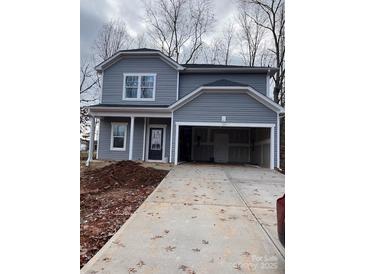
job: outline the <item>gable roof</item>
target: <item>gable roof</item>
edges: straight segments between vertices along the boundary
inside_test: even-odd
[[[257,91],[252,87],[248,85],[238,83],[223,79],[204,85],[198,88],[192,92],[181,98],[177,101],[168,107],[173,111],[178,109],[187,103],[193,100],[197,97],[204,93],[221,92],[240,93],[244,93],[250,96],[272,110],[278,113],[284,113],[284,108],[266,96]]]
[[[268,67],[255,67],[235,65],[229,65],[207,64],[180,64],[175,61],[160,51],[160,50],[148,48],[138,48],[136,49],[120,50],[114,54],[114,55],[97,65],[95,68],[99,73],[117,61],[120,57],[125,56],[141,55],[152,56],[159,56],[161,59],[174,68],[185,73],[199,73],[203,72],[238,73],[242,72],[247,73],[265,73],[271,76],[273,76],[279,69]]]
[[[157,56],[159,57],[165,62],[169,65],[178,70],[182,70],[185,68],[179,64],[169,57],[164,54],[160,51],[155,49],[143,48],[137,48],[139,49],[121,50],[120,50],[110,57],[96,66],[95,68],[97,72],[101,72],[124,56],[130,56],[137,55],[142,56],[140,55],[147,56]]]

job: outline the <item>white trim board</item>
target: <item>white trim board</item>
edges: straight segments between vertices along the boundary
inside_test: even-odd
[[[174,164],[177,165],[178,163],[178,152],[179,144],[178,146],[179,128],[181,126],[200,126],[221,127],[236,127],[259,128],[270,128],[270,169],[274,169],[274,153],[275,153],[274,149],[275,133],[274,135],[275,124],[259,123],[225,123],[205,122],[176,122],[175,124],[176,128],[175,137],[175,155]]]
[[[173,133],[173,123],[174,125],[173,118],[173,111],[172,114],[170,122],[170,146],[169,159],[169,163],[172,163],[172,149]]]
[[[171,113],[161,113],[137,112],[139,113],[135,112],[92,112],[93,114],[93,116],[102,117],[132,117],[130,116],[138,117],[142,117],[161,118],[171,118]]]
[[[96,159],[99,159],[99,155],[100,141],[100,131],[101,123],[101,119],[99,116],[98,120],[99,122],[98,124],[99,126],[97,140],[97,146]]]
[[[180,74],[178,70],[177,73],[177,79],[176,94],[176,101],[180,100],[179,99],[179,82]]]
[[[166,139],[167,125],[165,124],[149,124],[147,128],[147,138],[146,157],[146,161],[151,162],[166,162],[166,151]],[[153,127],[159,128],[163,128],[163,142],[162,159],[160,160],[150,160],[149,157],[150,136],[150,128],[155,128]]]
[[[129,153],[129,160],[132,160],[133,158],[133,154],[134,138],[134,132],[135,118],[136,117],[132,116],[130,118],[131,123],[130,126],[130,132]]]
[[[145,151],[146,145],[145,147],[146,141],[146,122],[147,118],[145,117],[144,116],[143,132],[143,142],[142,157],[142,161],[146,160],[145,159]]]
[[[221,122],[223,123],[217,122],[177,122],[174,124],[181,126],[205,126],[224,127],[235,127],[262,128],[268,128],[275,127],[275,124],[265,123],[227,123]]]

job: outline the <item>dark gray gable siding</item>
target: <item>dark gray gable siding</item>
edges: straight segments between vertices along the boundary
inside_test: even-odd
[[[102,103],[105,104],[124,104],[128,105],[132,104],[137,105],[169,105],[176,101],[177,71],[158,57],[151,57],[123,57],[104,71],[103,78]],[[156,73],[156,88],[155,101],[122,101],[123,87],[123,73]]]
[[[268,123],[277,125],[277,114],[273,111],[246,94],[222,93],[204,93],[190,102],[189,102],[173,113],[173,122],[200,122],[221,122],[221,116],[226,116],[226,123]],[[275,167],[277,159],[276,155],[277,145],[276,146],[277,138],[277,126],[275,126],[274,161]],[[172,144],[174,155],[175,147],[175,133],[176,129],[174,126]]]
[[[224,73],[218,74],[197,73],[195,74],[184,74],[180,73],[179,92],[179,98],[184,96],[198,88],[206,84],[219,80],[224,79],[235,82],[251,86],[261,93],[266,95],[266,74],[222,74]]]

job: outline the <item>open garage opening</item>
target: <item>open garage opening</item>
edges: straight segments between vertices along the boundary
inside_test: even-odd
[[[178,162],[207,162],[218,163],[247,164],[256,165],[270,169],[271,149],[271,128],[232,127],[193,126],[179,126]]]

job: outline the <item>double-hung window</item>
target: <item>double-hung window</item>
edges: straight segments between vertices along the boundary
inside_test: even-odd
[[[110,149],[112,150],[116,150],[125,151],[126,149],[127,128],[127,124],[125,123],[112,123],[111,126],[111,142]]]
[[[138,100],[153,101],[155,98],[156,76],[156,74],[147,73],[139,74],[128,73],[124,75],[124,81],[123,100]]]

